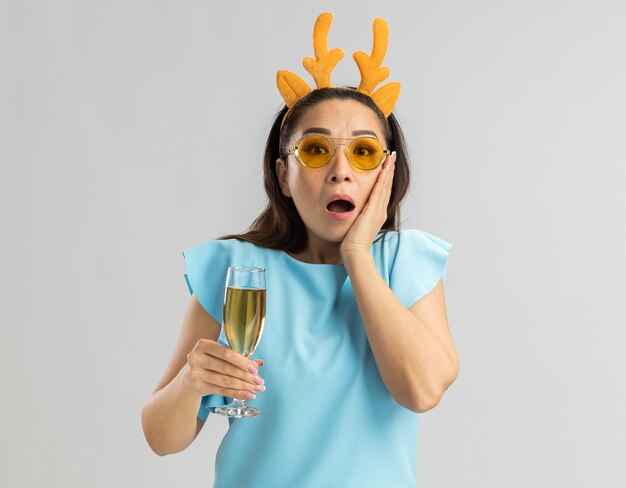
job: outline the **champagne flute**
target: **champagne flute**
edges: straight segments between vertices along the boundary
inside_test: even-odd
[[[235,266],[229,266],[226,280],[223,313],[223,327],[230,348],[250,359],[260,340],[264,328],[266,309],[266,298],[265,269],[257,267]],[[261,411],[246,404],[245,400],[234,399],[230,404],[215,408],[213,412],[235,418],[253,417],[261,415]]]

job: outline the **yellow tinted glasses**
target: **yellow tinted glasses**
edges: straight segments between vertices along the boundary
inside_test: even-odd
[[[342,145],[346,146],[346,154],[351,164],[360,169],[365,170],[370,170],[374,169],[381,164],[390,152],[390,150],[383,148],[381,144],[376,138],[368,136],[360,137],[352,139],[342,138],[331,138],[334,140],[352,141],[348,144],[336,144],[327,136],[316,134],[311,134],[303,137],[292,147],[289,150],[287,154],[294,154],[297,160],[302,164],[310,168],[319,168],[327,164],[335,152],[336,145]]]

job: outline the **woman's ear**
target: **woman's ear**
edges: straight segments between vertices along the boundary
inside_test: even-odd
[[[276,170],[280,187],[283,195],[287,197],[291,197],[291,194],[287,180],[287,167],[286,162],[281,158],[276,159]]]

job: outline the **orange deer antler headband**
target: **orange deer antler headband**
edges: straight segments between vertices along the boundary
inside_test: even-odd
[[[356,90],[370,96],[386,117],[390,115],[400,93],[400,82],[390,82],[373,91],[375,87],[389,76],[389,68],[381,65],[387,49],[389,31],[387,21],[380,17],[376,17],[373,23],[373,42],[372,53],[368,56],[364,51],[357,51],[352,54],[361,74],[361,82]],[[303,65],[315,80],[317,89],[331,87],[330,76],[337,63],[344,57],[344,51],[338,47],[328,51],[328,34],[333,17],[330,12],[320,13],[315,23],[313,34],[313,44],[315,59],[307,56],[303,60]],[[297,75],[289,71],[279,70],[277,74],[277,86],[282,97],[289,108],[282,120],[281,128],[289,114],[298,101],[312,91],[309,85]]]

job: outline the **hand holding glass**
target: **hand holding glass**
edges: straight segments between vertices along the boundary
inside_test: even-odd
[[[256,267],[230,266],[227,273],[225,288],[223,315],[223,327],[230,348],[249,359],[258,345],[264,328],[266,307],[265,269]],[[246,404],[245,400],[234,399],[230,404],[214,408],[215,413],[237,418],[261,416],[261,411]]]

